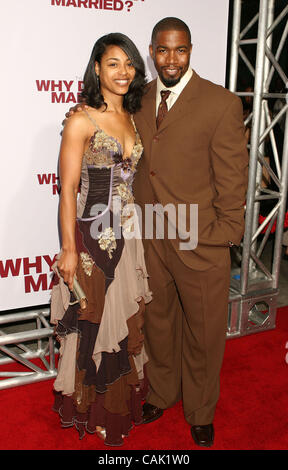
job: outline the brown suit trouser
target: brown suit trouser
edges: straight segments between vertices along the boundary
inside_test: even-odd
[[[221,265],[204,271],[197,271],[190,268],[183,263],[168,240],[144,240],[145,255],[149,277],[149,284],[153,294],[153,301],[146,306],[145,321],[145,344],[149,359],[147,370],[150,388],[146,401],[164,410],[182,399],[185,418],[190,425],[203,425],[212,423],[219,394],[219,378],[225,346],[227,328],[228,302],[230,279],[230,249],[224,250]]]

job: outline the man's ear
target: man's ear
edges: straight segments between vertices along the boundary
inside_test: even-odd
[[[154,58],[154,53],[152,44],[150,44],[149,49],[150,56],[153,61]]]

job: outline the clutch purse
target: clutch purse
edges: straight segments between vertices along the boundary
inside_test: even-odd
[[[76,302],[79,302],[81,309],[83,310],[87,308],[87,299],[85,294],[83,290],[75,276],[74,275],[73,284],[73,289],[72,291],[74,296],[76,300]]]
[[[72,291],[74,296],[76,300],[75,302],[69,302],[70,305],[73,305],[79,302],[81,309],[85,310],[87,308],[88,302],[85,294],[78,281],[74,275],[73,282],[73,289]],[[56,261],[52,267],[53,270],[58,276],[60,280],[61,276],[58,269],[57,263]]]

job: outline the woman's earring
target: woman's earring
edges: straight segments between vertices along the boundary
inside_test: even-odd
[[[97,87],[100,91],[100,82],[99,75],[96,74],[96,79]]]

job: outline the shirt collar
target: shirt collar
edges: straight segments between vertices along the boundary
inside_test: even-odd
[[[193,73],[192,69],[189,67],[187,71],[177,84],[175,86],[167,88],[162,82],[158,75],[157,82],[157,96],[159,95],[162,90],[169,90],[173,93],[177,95],[180,95],[183,90],[184,89],[191,78]]]

